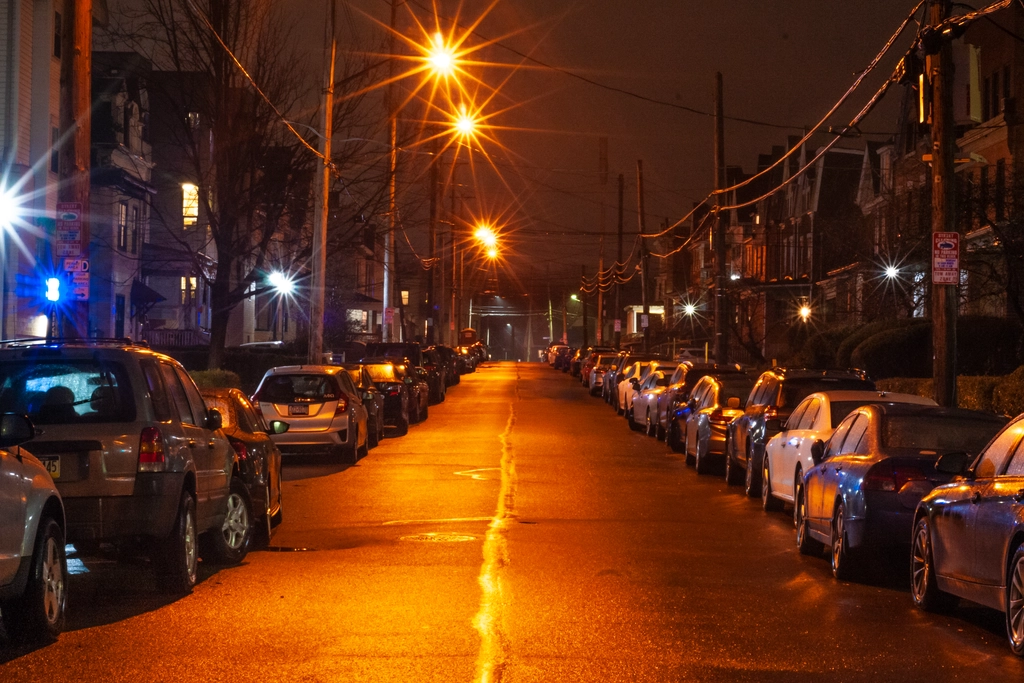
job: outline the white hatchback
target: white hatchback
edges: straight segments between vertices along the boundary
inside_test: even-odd
[[[932,399],[910,394],[894,393],[879,391],[859,391],[850,390],[812,393],[799,404],[790,416],[782,430],[768,441],[763,462],[762,504],[766,510],[779,509],[785,503],[793,503],[795,484],[815,463],[811,455],[811,448],[816,441],[827,441],[838,424],[852,411],[861,406],[876,403],[904,403],[924,405],[937,405]]]

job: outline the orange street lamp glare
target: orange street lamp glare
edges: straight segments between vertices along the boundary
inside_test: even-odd
[[[489,259],[496,259],[498,256],[498,252],[497,248],[491,247],[486,252]]]
[[[453,127],[458,134],[464,137],[469,137],[475,134],[476,130],[477,122],[476,118],[468,112],[465,105],[461,105],[459,113],[454,118]]]
[[[803,305],[799,310],[799,314],[802,320],[805,322],[810,318],[812,312],[810,307],[807,305]]]
[[[445,40],[440,32],[436,32],[433,36],[429,50],[428,49],[426,60],[434,74],[440,77],[447,78],[453,75],[456,69],[456,57],[454,51],[450,45],[446,44]]]
[[[494,249],[497,245],[497,236],[492,228],[485,226],[481,226],[475,231],[474,236],[481,244],[490,249]]]

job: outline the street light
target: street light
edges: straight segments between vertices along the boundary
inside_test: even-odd
[[[494,247],[490,247],[492,248],[487,249],[486,254],[488,258],[493,260],[497,258],[499,254],[498,249]]]
[[[900,272],[899,268],[894,265],[890,265],[885,268],[884,273],[886,278],[890,279],[895,279],[899,276]]]
[[[575,293],[574,293],[570,295],[570,299],[575,302],[580,300],[577,294]]]
[[[803,304],[800,308],[798,312],[800,317],[802,321],[806,323],[812,315],[812,310],[809,305]]]
[[[435,32],[432,38],[431,43],[426,52],[425,58],[428,66],[435,77],[447,79],[455,73],[457,65],[457,60],[455,52],[451,45],[447,44],[441,32]]]
[[[474,233],[474,237],[485,247],[492,249],[496,248],[497,244],[497,236],[494,230],[490,226],[484,225],[480,225]]]
[[[294,293],[295,287],[295,283],[292,277],[280,271],[273,271],[268,276],[268,282],[277,294],[288,296]]]
[[[697,309],[695,305],[691,303],[686,303],[683,308],[683,311],[686,316],[691,317],[696,314]]]

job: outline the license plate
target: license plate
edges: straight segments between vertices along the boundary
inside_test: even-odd
[[[288,414],[292,416],[307,416],[309,413],[309,405],[289,405]]]
[[[51,458],[39,458],[40,461],[45,467],[53,479],[56,479],[60,477],[60,461],[59,457],[53,457]]]

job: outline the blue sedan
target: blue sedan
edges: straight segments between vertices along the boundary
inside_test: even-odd
[[[1004,428],[971,463],[965,457],[954,455],[944,456],[937,465],[937,469],[961,475],[951,483],[938,487],[920,502],[915,521],[911,559],[911,586],[914,603],[923,610],[936,610],[952,607],[958,597],[1004,612],[1007,636],[1013,652],[1019,656],[1024,655],[1024,414]]]
[[[794,510],[797,544],[801,552],[808,554],[819,552],[824,544],[830,548],[832,571],[836,578],[847,579],[854,575],[865,548],[881,546],[905,546],[910,537],[917,503],[937,485],[947,482],[953,475],[936,470],[936,461],[946,453],[978,453],[1006,422],[1004,418],[974,411],[905,404],[878,403],[860,407],[844,418],[826,444],[818,442],[812,448],[812,458],[818,463],[805,474],[797,489]]]

